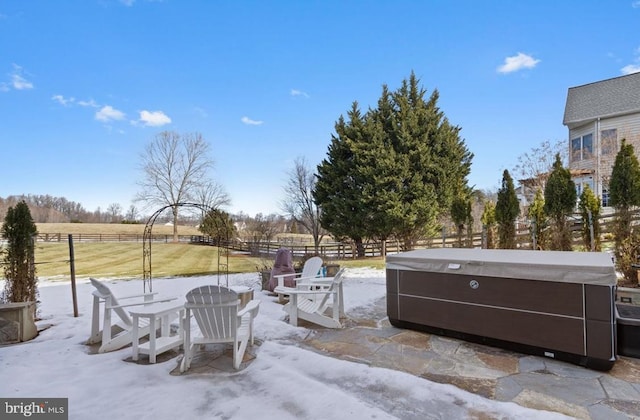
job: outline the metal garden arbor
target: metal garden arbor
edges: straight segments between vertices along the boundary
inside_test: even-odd
[[[177,203],[165,206],[157,210],[153,215],[149,217],[144,230],[143,241],[143,292],[147,293],[148,286],[148,292],[152,292],[152,281],[151,246],[153,241],[152,230],[154,224],[159,215],[163,213],[166,209],[176,207],[186,207],[197,208],[204,211],[205,215],[209,213],[213,208],[203,204],[189,203]],[[229,251],[228,247],[229,241],[227,230],[225,230],[225,237],[220,240],[218,244],[217,266],[218,276],[218,284],[220,284],[220,276],[224,274],[227,286],[228,284],[228,261]],[[221,220],[221,222],[226,223],[226,220]]]

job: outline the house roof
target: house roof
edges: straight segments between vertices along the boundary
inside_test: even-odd
[[[601,118],[628,114],[640,111],[640,72],[575,87],[569,88],[566,103],[563,124],[571,128]]]

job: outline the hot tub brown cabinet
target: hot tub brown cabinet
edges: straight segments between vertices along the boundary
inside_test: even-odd
[[[549,251],[462,249],[440,249],[418,250],[386,256],[387,311],[391,324],[397,327],[420,330],[566,361],[599,370],[610,370],[616,359],[616,323],[614,302],[616,282],[614,266],[610,255],[602,253]]]

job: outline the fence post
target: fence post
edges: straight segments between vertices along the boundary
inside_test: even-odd
[[[488,248],[487,239],[487,225],[482,224],[481,239],[481,247],[482,249],[486,249]]]
[[[590,235],[590,251],[593,252],[595,251],[595,247],[594,232],[592,216],[590,209],[587,209],[589,227]]]
[[[531,230],[533,245],[533,250],[537,250],[537,242],[536,227],[537,225],[535,220],[532,220],[531,223]]]
[[[68,236],[69,249],[70,261],[70,269],[71,281],[72,297],[73,305],[74,317],[78,317],[78,309],[76,288],[75,269],[75,262],[74,251],[73,238],[71,233]]]

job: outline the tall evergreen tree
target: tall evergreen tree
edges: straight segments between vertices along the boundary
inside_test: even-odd
[[[391,145],[391,139],[388,133],[388,127],[393,125],[394,117],[390,100],[390,95],[385,85],[382,95],[378,102],[378,109],[369,111],[365,116],[363,130],[363,138],[369,140],[354,145],[354,153],[357,164],[355,169],[363,181],[361,208],[362,216],[366,223],[366,237],[382,242],[382,255],[386,254],[386,241],[393,233],[403,214],[402,204],[402,185],[404,162]]]
[[[397,112],[395,130],[396,146],[398,151],[406,153],[409,159],[410,170],[421,176],[420,183],[432,187],[436,195],[439,213],[449,212],[452,201],[459,191],[466,186],[473,156],[460,137],[460,127],[451,125],[438,106],[439,93],[436,89],[426,100],[426,91],[419,86],[419,81],[413,72],[408,80],[403,81],[402,85],[393,96]]]
[[[634,151],[633,145],[628,143],[623,138],[620,150],[616,156],[609,185],[610,199],[611,205],[617,209],[630,209],[631,207],[640,206],[640,165]]]
[[[481,221],[484,229],[486,233],[486,249],[494,249],[496,244],[496,217],[495,210],[496,206],[493,201],[487,201],[484,206],[483,212],[481,217]]]
[[[498,246],[502,249],[514,249],[516,246],[516,233],[515,222],[520,212],[519,203],[515,190],[513,180],[508,170],[504,170],[501,187],[498,192],[497,201],[495,211],[496,220],[498,225]]]
[[[544,208],[545,212],[549,217],[553,228],[550,235],[550,249],[570,251],[572,248],[571,231],[568,225],[568,218],[573,212],[576,204],[577,194],[575,185],[571,178],[570,171],[563,167],[560,154],[556,154],[556,158],[545,189],[545,204]]]
[[[10,302],[18,302],[37,301],[37,281],[34,257],[35,246],[34,237],[37,233],[37,229],[25,200],[19,202],[13,207],[9,207],[2,228],[2,235],[6,242],[6,247],[4,251],[4,275],[6,280],[3,300]]]
[[[215,241],[216,245],[220,245],[229,240],[234,238],[236,234],[236,228],[231,217],[227,212],[217,209],[211,209],[206,214],[199,228],[201,232],[212,237]]]
[[[528,216],[531,222],[532,235],[535,239],[535,244],[534,249],[539,250],[545,249],[547,241],[547,217],[544,208],[545,203],[543,194],[541,189],[537,189],[532,203],[528,210]]]
[[[353,102],[347,121],[341,115],[335,125],[335,131],[328,149],[327,157],[318,166],[318,177],[313,194],[316,202],[321,208],[321,223],[323,227],[339,240],[353,240],[358,256],[364,256],[364,249],[363,240],[367,235],[367,220],[363,216],[362,192],[368,180],[361,177],[356,158],[357,146],[366,142],[364,128],[364,119],[359,109],[357,102]]]
[[[614,222],[615,252],[617,270],[621,272],[627,281],[632,282],[636,274],[631,265],[637,263],[637,256],[640,251],[640,233],[632,228],[631,221],[631,209],[640,205],[640,166],[632,145],[627,143],[623,138],[620,150],[616,156],[609,185],[610,203],[616,210],[616,214]]]
[[[318,166],[318,180],[314,196],[323,213],[323,226],[334,235],[350,237],[356,242],[366,237],[384,239],[392,234],[401,240],[405,249],[411,249],[418,238],[435,233],[439,214],[449,211],[457,185],[466,185],[472,157],[459,135],[459,127],[451,126],[437,106],[438,95],[436,91],[425,101],[425,90],[419,87],[419,81],[413,73],[396,92],[390,92],[385,85],[377,107],[371,110],[363,117],[352,108],[347,124],[341,116],[336,126],[336,133],[329,148],[328,158]],[[354,184],[344,185],[343,178]],[[336,211],[347,203],[351,205]],[[351,213],[345,214],[347,207]]]
[[[582,219],[582,237],[587,251],[601,251],[600,229],[599,218],[601,210],[601,206],[600,199],[596,196],[588,185],[586,185],[580,197],[579,207]]]
[[[471,201],[469,195],[460,194],[458,197],[454,198],[451,208],[451,217],[457,229],[458,243],[458,247],[463,247],[468,246],[469,248],[471,244],[467,244],[464,240],[465,228],[474,222],[471,213]]]

